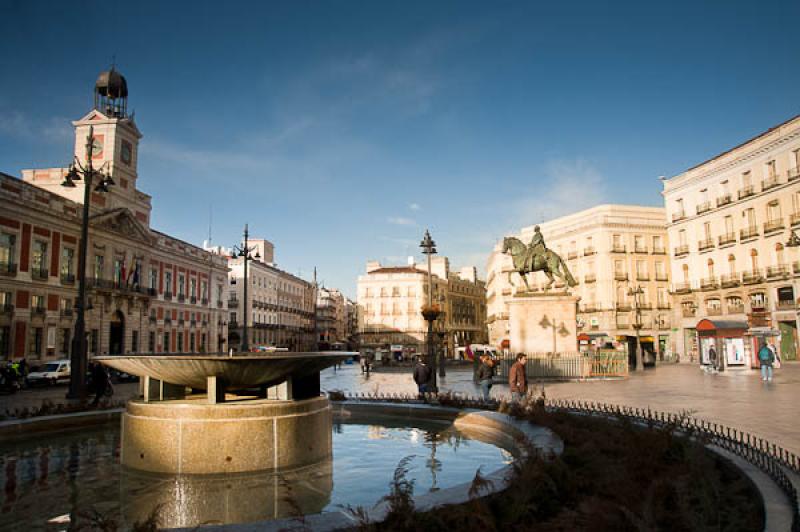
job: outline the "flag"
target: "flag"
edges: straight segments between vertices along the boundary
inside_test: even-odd
[[[126,272],[125,261],[124,257],[121,261],[120,277],[118,281],[116,280],[114,281],[119,283],[120,287],[125,285],[126,281]]]
[[[131,274],[132,281],[131,284],[133,287],[138,288],[140,281],[140,263],[141,262],[137,261],[133,270]]]
[[[465,356],[470,360],[474,360],[474,355],[471,349],[470,344],[467,344],[465,350]]]
[[[127,271],[127,277],[123,279],[126,285],[130,285],[133,277],[135,268],[137,263],[136,261],[136,257],[132,254],[130,265]],[[123,267],[123,272],[125,272],[124,265]]]

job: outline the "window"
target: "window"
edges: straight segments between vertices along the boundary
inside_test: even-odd
[[[753,310],[761,310],[765,309],[767,305],[767,301],[766,294],[762,292],[757,292],[750,295],[750,305]]]
[[[687,244],[686,230],[682,229],[680,230],[679,231],[679,246],[682,247],[686,246]]]
[[[194,353],[195,351],[195,347],[196,335],[190,332],[189,335],[189,352]]]
[[[70,312],[72,309],[72,300],[68,298],[61,298],[60,301],[60,310],[62,314],[66,314]]]
[[[185,278],[184,274],[179,274],[178,277],[178,295],[181,297],[185,295]]]
[[[113,280],[116,286],[122,285],[124,281],[123,277],[124,263],[124,258],[115,257],[113,263]]]
[[[711,226],[710,222],[704,222],[703,226],[704,236],[705,240],[710,240],[711,238]]]
[[[47,243],[39,240],[34,240],[32,248],[32,262],[31,264],[34,274],[46,275],[47,255]]]
[[[8,359],[10,356],[10,327],[6,326],[2,326],[0,329],[0,357]]]
[[[730,254],[728,257],[729,274],[733,277],[736,273],[736,259],[734,255]]]
[[[734,233],[733,217],[732,215],[728,215],[724,217],[725,233],[726,235],[730,235]]]
[[[75,251],[71,248],[66,247],[62,249],[60,269],[61,269],[60,273],[63,280],[70,281],[74,280],[74,257]]]
[[[634,238],[634,242],[635,250],[637,251],[641,251],[645,250],[644,239],[645,238],[641,235],[635,235]]]
[[[742,188],[746,189],[750,187],[752,183],[751,182],[751,171],[747,171],[742,173]]]
[[[750,229],[756,229],[757,225],[756,217],[754,208],[747,208],[743,213],[743,217],[745,218],[747,227]]]
[[[647,264],[646,262],[642,260],[638,260],[637,262],[636,260],[636,268],[637,276],[642,277],[644,277],[643,278],[648,276],[647,268]]]
[[[16,235],[5,233],[0,233],[0,269],[9,273],[12,263],[13,265],[15,258],[15,249]]]
[[[795,149],[797,150],[793,150],[792,155],[793,170],[796,172],[800,167],[800,149]]]
[[[784,247],[781,243],[777,243],[776,246],[776,264],[779,265],[783,265],[784,263]]]
[[[93,274],[95,280],[102,279],[104,274],[104,255],[95,255],[94,264],[94,269]]]
[[[44,332],[43,328],[33,328],[31,337],[30,348],[30,353],[31,353],[41,357],[43,349]]]
[[[149,288],[153,291],[157,290],[158,282],[158,271],[156,267],[151,267],[149,273]]]
[[[690,278],[689,277],[689,268],[687,264],[683,264],[682,266],[682,270],[683,278],[684,283],[689,283]]]
[[[134,330],[132,331],[131,332],[131,346],[130,351],[133,353],[138,353],[139,349],[139,331],[135,330]]]
[[[779,202],[776,200],[769,203],[767,207],[767,218],[768,222],[775,222],[781,220],[781,213],[780,206]]]
[[[654,235],[653,238],[653,251],[663,251],[664,247],[663,244],[663,240],[661,235]]]
[[[622,243],[622,239],[621,235],[617,234],[613,234],[615,235],[612,235],[612,245],[614,250],[621,250],[623,246]]]
[[[172,279],[173,281],[173,275],[171,271],[166,271],[164,274],[164,281],[165,287],[164,292],[171,295],[172,293],[173,284]]]
[[[766,163],[766,176],[769,180],[776,177],[776,167],[775,160],[771,160]]]
[[[679,217],[683,216],[685,211],[683,199],[677,199],[676,202],[676,210],[675,208],[676,213]]]
[[[790,285],[785,287],[780,287],[777,291],[777,295],[779,303],[792,304],[794,300],[793,288]]]
[[[206,350],[206,333],[202,333],[201,336],[200,346],[200,350],[201,352],[205,352]]]
[[[714,263],[713,259],[708,259],[707,265],[708,269],[708,276],[713,279],[715,275],[714,274]]]
[[[170,335],[167,331],[163,333],[162,342],[163,342],[162,347],[162,352],[167,353],[171,352],[170,351]]]
[[[99,354],[99,329],[92,329],[90,335],[90,352],[96,355]]]
[[[155,352],[155,332],[151,330],[148,334],[148,350],[151,354]]]
[[[61,344],[61,353],[66,356],[69,356],[70,352],[70,340],[71,330],[68,328],[63,328],[60,330]]]
[[[751,266],[754,271],[758,269],[758,254],[757,250],[753,249],[752,249],[750,253],[751,259]]]
[[[42,295],[34,294],[31,298],[31,304],[32,308],[41,311],[45,310],[45,297]]]

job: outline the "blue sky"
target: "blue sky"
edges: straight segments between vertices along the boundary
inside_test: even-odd
[[[139,152],[139,187],[154,197],[153,227],[198,244],[207,236],[209,206],[213,211],[213,241],[226,246],[236,242],[246,221],[254,234],[274,241],[278,266],[308,278],[316,265],[321,280],[354,296],[355,281],[369,258],[395,263],[416,252],[426,226],[454,267],[472,263],[482,268],[496,238],[529,224],[603,202],[661,205],[659,175],[671,176],[800,112],[800,42],[797,37],[800,1],[732,2],[416,2],[37,2],[0,0],[0,171],[19,176],[22,168],[61,166],[68,161],[73,146],[70,122],[90,110],[93,82],[114,56],[130,87],[129,104],[144,135]]]

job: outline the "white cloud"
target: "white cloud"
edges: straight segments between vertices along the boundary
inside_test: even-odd
[[[404,217],[388,217],[387,222],[394,225],[407,226],[417,226],[416,221],[412,219]]]
[[[417,203],[413,203],[409,204],[408,208],[413,211],[419,211],[421,210],[421,206]]]

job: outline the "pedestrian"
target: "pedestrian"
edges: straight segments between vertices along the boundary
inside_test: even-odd
[[[426,365],[422,357],[418,357],[418,362],[414,368],[413,373],[413,378],[418,387],[418,391],[421,398],[430,391],[430,387],[431,371],[430,367]]]
[[[759,349],[758,356],[761,368],[761,381],[772,381],[773,375],[773,370],[772,366],[775,359],[774,351],[770,347],[770,343],[766,343]]]
[[[716,370],[717,368],[717,354],[715,348],[711,345],[708,352],[710,363],[712,370]]]
[[[528,387],[527,377],[525,367],[527,359],[525,353],[518,353],[515,362],[511,367],[509,374],[509,384],[513,401],[518,402],[522,400],[527,395]]]
[[[490,392],[492,385],[492,381],[495,371],[494,366],[494,362],[491,356],[486,355],[481,358],[481,364],[477,372],[477,380],[481,388],[483,400],[488,402],[490,399]]]
[[[95,397],[92,403],[92,406],[98,406],[100,400],[106,392],[110,384],[108,374],[105,368],[102,364],[95,362],[92,366],[91,373],[91,377],[95,393]]]

